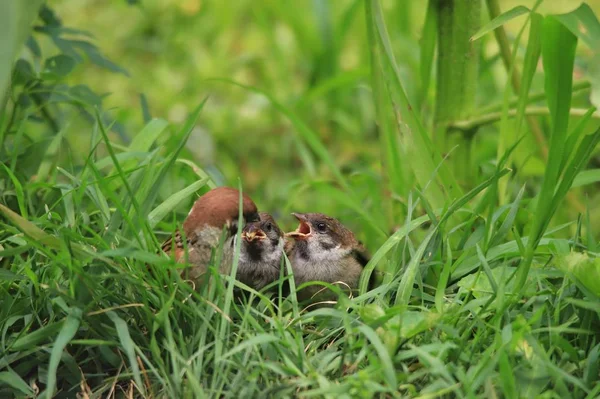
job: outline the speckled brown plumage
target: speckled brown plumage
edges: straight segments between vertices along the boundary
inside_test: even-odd
[[[208,192],[196,200],[183,225],[187,245],[184,244],[181,232],[177,231],[173,237],[167,239],[162,246],[163,251],[173,256],[179,262],[185,262],[185,247],[187,246],[188,251],[187,256],[188,260],[194,267],[187,269],[183,272],[187,277],[194,280],[204,273],[210,260],[212,250],[217,246],[224,227],[226,232],[222,261],[219,271],[227,274],[231,265],[232,239],[237,231],[237,224],[239,208],[239,190],[227,187],[218,187]],[[242,202],[242,211],[245,222],[258,220],[259,218],[256,206],[249,196],[243,193]]]
[[[362,271],[369,259],[368,253],[352,232],[336,219],[320,213],[307,213],[303,214],[295,213],[294,215],[300,222],[297,230],[286,235],[294,240],[286,243],[286,253],[292,265],[296,286],[311,281],[320,281],[339,284],[340,288],[349,292],[356,292]],[[324,290],[322,286],[316,285],[307,287],[297,292],[298,300],[303,301],[307,300],[316,301],[331,300],[337,298],[330,291]],[[323,290],[318,296],[314,295]]]
[[[239,262],[237,272],[237,279],[256,290],[260,290],[280,277],[280,266],[283,253],[284,237],[283,231],[279,227],[271,214],[260,212],[260,221],[248,223],[244,228],[242,235],[242,239]]]

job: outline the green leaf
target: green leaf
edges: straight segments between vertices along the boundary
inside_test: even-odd
[[[435,56],[435,50],[437,39],[437,2],[434,0],[429,0],[422,36],[419,42],[421,51],[420,54],[421,57],[420,62],[421,98],[421,108],[424,104],[428,94]]]
[[[551,135],[548,161],[541,188],[537,201],[525,258],[521,264],[518,277],[519,287],[523,287],[527,279],[527,275],[537,246],[559,203],[563,198],[572,182],[560,181],[562,160],[570,155],[564,153],[566,147],[570,108],[571,104],[573,71],[577,38],[554,17],[548,16],[544,18],[542,32],[542,45],[543,63],[545,75],[545,87],[551,122]],[[572,163],[571,167],[576,167],[577,163]],[[563,188],[556,189],[561,184]]]
[[[256,347],[260,345],[272,342],[280,341],[280,337],[269,334],[260,334],[253,337],[245,340],[238,345],[237,345],[227,352],[222,355],[219,360],[223,360],[234,355],[235,354],[249,348]]]
[[[378,336],[372,328],[366,325],[359,325],[358,329],[369,341],[374,348],[380,361],[383,375],[389,387],[397,387],[396,371],[390,356],[386,348]]]
[[[401,82],[399,70],[397,66],[379,2],[375,0],[369,0],[365,2],[367,15],[368,29],[373,29],[373,35],[381,52],[381,56],[386,86],[394,107],[394,113],[400,134],[405,144],[406,162],[410,165],[419,184],[434,208],[443,208],[446,199],[455,199],[462,195],[460,187],[446,164],[442,162],[442,158],[437,149],[433,145],[419,118],[418,113],[411,105]],[[440,187],[447,189],[447,196],[443,193]]]
[[[593,50],[598,50],[600,47],[600,23],[591,7],[587,3],[582,3],[577,9],[565,14],[555,15],[554,17],[585,43]]]
[[[159,168],[155,175],[149,177],[143,184],[136,194],[140,200],[141,208],[136,209],[139,217],[146,219],[155,200],[158,194],[158,190],[166,177],[168,172],[185,146],[190,135],[208,98],[205,98],[190,115],[178,133],[178,145],[169,155],[165,162]]]
[[[0,281],[6,281],[21,280],[24,278],[23,277],[11,271],[6,269],[0,268]],[[0,253],[2,249],[3,249],[1,245],[0,248]],[[2,256],[0,256],[0,261],[2,258]]]
[[[488,179],[471,190],[462,197],[454,202],[443,215],[440,219],[439,223],[432,227],[419,246],[413,255],[402,277],[397,290],[396,300],[395,304],[408,305],[421,260],[431,240],[437,232],[439,226],[445,222],[459,209],[476,196],[482,191],[488,187],[497,179],[508,173],[508,169],[504,169]]]
[[[370,8],[367,8],[367,30],[370,45],[371,83],[373,94],[373,99],[375,106],[377,124],[379,129],[380,147],[383,178],[389,186],[388,190],[399,195],[404,195],[407,191],[407,185],[404,178],[404,173],[402,159],[402,154],[397,130],[394,125],[395,121],[393,117],[394,111],[387,89],[385,82],[384,69],[384,60],[379,49],[377,37],[377,33],[373,27],[372,17],[369,13]],[[393,209],[392,204],[388,204],[389,209],[390,218],[394,218]]]
[[[579,172],[573,182],[572,187],[578,187],[582,186],[596,183],[600,182],[600,169],[589,169],[591,170],[586,170]]]
[[[17,389],[29,397],[33,397],[36,395],[32,389],[17,373],[12,370],[9,371],[0,372],[0,382]]]
[[[8,175],[10,179],[13,184],[16,195],[18,206],[19,204],[19,210],[25,219],[28,217],[27,207],[24,194],[23,187],[18,179],[13,173],[4,163],[0,164]]]
[[[42,342],[47,342],[63,327],[64,321],[55,322],[39,328],[28,334],[20,337],[12,344],[11,350],[16,351],[20,351],[32,348],[36,346]]]
[[[32,23],[37,15],[39,8],[43,2],[42,0],[33,0],[28,2],[9,0],[0,0],[0,32],[0,102],[1,104],[10,82],[10,77],[14,59],[25,42],[30,31]]]
[[[351,193],[350,186],[341,171],[325,146],[321,141],[318,134],[299,118],[297,114],[290,109],[279,102],[270,94],[260,89],[251,86],[245,85],[229,79],[209,79],[209,81],[216,81],[225,82],[265,96],[276,110],[287,117],[295,128],[297,133],[302,140],[304,140],[315,153],[328,167],[339,184],[343,187],[346,192]]]
[[[180,204],[184,200],[201,188],[206,185],[208,178],[204,178],[193,183],[185,188],[170,196],[148,214],[148,223],[151,228],[154,228],[158,222],[162,220],[165,216]]]
[[[49,399],[52,397],[55,389],[56,381],[56,373],[64,350],[68,344],[78,331],[80,325],[82,312],[77,308],[72,308],[70,313],[67,317],[55,341],[51,351],[48,367],[47,387],[46,391]]]
[[[1,204],[0,205],[0,210],[11,222],[28,236],[43,245],[49,246],[53,248],[60,248],[60,242],[57,237],[49,235],[29,221],[25,219],[8,208]]]
[[[587,254],[582,253],[573,252],[565,256],[557,256],[557,262],[556,264],[558,268],[590,290],[595,295],[600,298],[600,258],[590,258]]]
[[[416,229],[429,220],[429,216],[425,215],[413,220],[409,223],[404,225],[385,241],[385,243],[376,251],[367,264],[362,272],[359,284],[359,292],[362,294],[367,291],[369,281],[374,269],[385,256],[391,250],[403,240],[411,232]]]
[[[512,137],[515,139],[521,136],[521,130],[525,115],[525,111],[529,97],[529,93],[535,73],[536,72],[541,51],[542,29],[543,17],[537,13],[532,13],[530,17],[531,21],[529,28],[529,34],[527,47],[525,55],[520,89],[517,106],[517,113],[515,121],[516,127]]]
[[[129,151],[134,152],[145,152],[149,151],[152,145],[167,127],[168,123],[165,119],[156,118],[158,119],[153,119],[149,122],[146,125],[133,139],[129,147]]]
[[[71,57],[64,54],[60,54],[47,59],[46,59],[43,72],[46,78],[53,79],[58,79],[63,78],[70,74],[76,65],[76,61]]]
[[[517,6],[503,13],[492,20],[485,25],[475,34],[470,38],[470,41],[475,41],[482,37],[489,32],[505,24],[511,20],[522,15],[529,13],[531,10],[524,6]]]
[[[138,389],[144,392],[144,386],[142,382],[141,376],[135,353],[135,344],[132,339],[126,322],[122,319],[113,311],[108,311],[107,315],[113,322],[117,331],[117,334],[122,347],[126,355],[136,383],[138,387]]]

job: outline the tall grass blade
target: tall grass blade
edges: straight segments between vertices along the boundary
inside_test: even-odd
[[[107,312],[108,317],[112,320],[115,326],[119,340],[128,360],[135,381],[139,390],[143,393],[145,391],[135,353],[135,344],[131,337],[127,323],[113,311]]]
[[[372,23],[371,28],[375,31],[373,35],[382,54],[382,61],[385,79],[397,120],[399,131],[403,135],[402,139],[405,143],[405,154],[419,185],[424,189],[432,179],[434,183],[429,186],[427,194],[434,208],[442,208],[446,199],[452,200],[461,196],[461,190],[455,179],[448,168],[442,161],[441,156],[433,145],[419,118],[418,113],[410,104],[401,82],[397,65],[393,53],[380,5],[377,0],[365,0],[367,15],[372,15]],[[445,196],[442,188],[446,190]],[[437,170],[439,165],[439,174]]]
[[[51,351],[48,367],[48,375],[46,392],[49,399],[53,397],[56,384],[56,374],[63,352],[67,345],[72,339],[78,331],[80,325],[82,313],[80,309],[76,308],[72,308],[63,325],[55,341]]]
[[[515,6],[515,7],[503,13],[489,22],[478,30],[470,39],[471,41],[475,41],[497,28],[507,23],[513,19],[528,13],[532,10],[524,6]]]
[[[552,134],[551,135],[548,162],[544,176],[541,189],[537,199],[537,205],[533,220],[525,258],[519,268],[517,280],[517,289],[522,289],[525,284],[534,255],[534,251],[543,235],[545,226],[547,226],[561,198],[556,198],[554,194],[561,174],[561,166],[563,158],[570,155],[564,153],[566,143],[572,92],[572,79],[577,38],[554,17],[548,16],[544,18],[542,30],[543,37],[542,44],[543,61],[545,76],[545,87],[548,105],[550,110]]]

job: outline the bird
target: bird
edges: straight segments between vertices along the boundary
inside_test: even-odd
[[[347,292],[353,292],[357,291],[362,270],[369,260],[369,256],[364,246],[356,238],[353,232],[336,219],[321,213],[292,213],[299,222],[298,228],[294,231],[286,233],[286,238],[292,238],[286,244],[285,252],[291,263],[296,287],[304,283],[312,281],[321,281],[333,284],[339,284],[342,289]],[[302,289],[296,293],[299,302],[309,301],[313,302],[331,300],[338,297],[331,291],[326,289],[321,285],[312,285]],[[371,277],[370,286],[372,286],[373,280]]]
[[[224,231],[224,237],[223,251],[219,268],[219,273],[226,274],[230,272],[233,260],[234,238],[237,234],[240,192],[234,188],[226,187],[217,187],[207,192],[195,201],[183,224],[183,234],[179,230],[162,244],[161,248],[165,253],[170,254],[180,263],[189,262],[193,267],[183,269],[182,275],[193,281],[198,281],[206,272],[214,249],[218,247]],[[242,207],[243,223],[255,222],[260,220],[256,205],[250,197],[244,193],[242,197]]]
[[[283,254],[284,244],[284,234],[272,216],[266,212],[261,212],[259,221],[247,223],[241,234],[242,239],[237,271],[236,279],[253,288],[258,291],[280,278],[280,267]]]

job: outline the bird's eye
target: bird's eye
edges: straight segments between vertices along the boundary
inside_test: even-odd
[[[265,225],[266,230],[270,232],[272,229],[272,224],[273,223],[269,222]]]
[[[326,224],[322,222],[318,222],[316,226],[318,231],[323,232],[325,232],[327,228]]]

